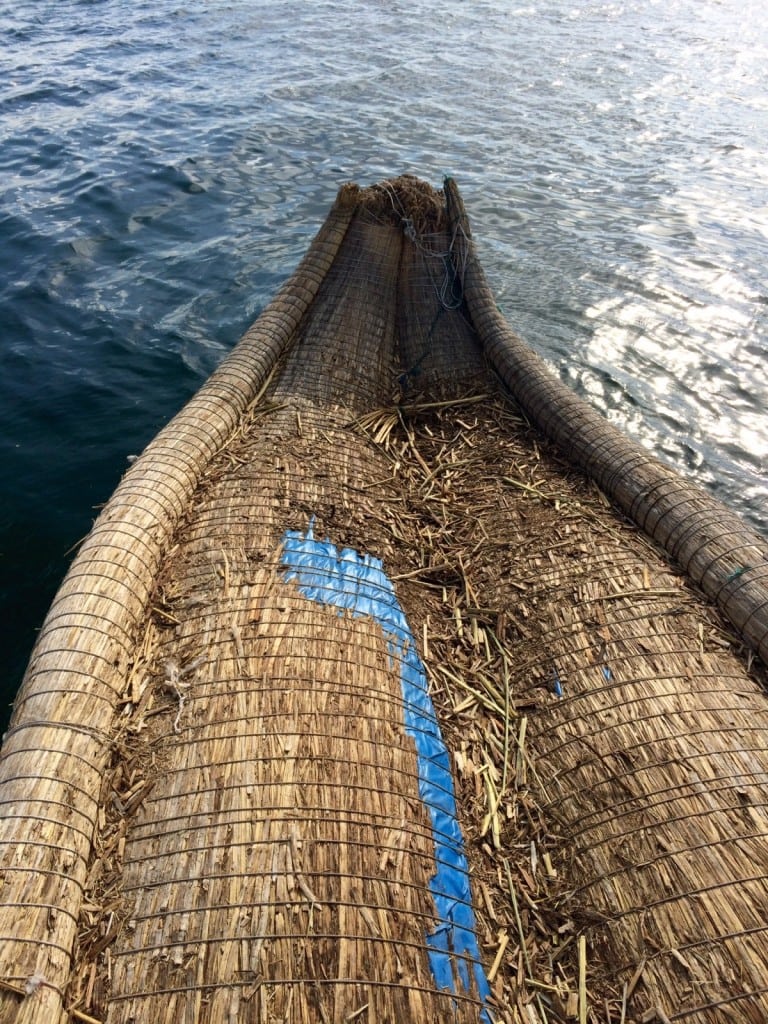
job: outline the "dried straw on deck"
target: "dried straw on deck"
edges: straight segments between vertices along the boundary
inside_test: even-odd
[[[415,447],[440,484],[431,487],[418,464],[407,464],[418,523],[430,523],[429,560],[419,578],[426,595],[412,604],[414,620],[427,615],[432,684],[443,693],[443,721],[453,723],[463,788],[474,790],[487,849],[475,875],[496,891],[511,873],[528,924],[519,928],[514,905],[497,911],[499,931],[508,934],[522,974],[532,979],[550,1020],[569,1019],[565,1010],[577,989],[578,934],[586,936],[589,955],[589,1004],[597,1021],[656,1019],[694,1021],[761,1020],[768,1006],[763,973],[768,911],[765,792],[767,762],[764,691],[747,675],[737,641],[650,544],[601,504],[600,495],[559,467],[551,451],[522,442],[502,404],[468,406],[455,418],[427,413],[408,423],[407,447]],[[394,429],[388,439],[394,458],[404,466],[402,434]]]
[[[0,1020],[306,1021],[534,1021],[764,1020],[768,1003],[758,965],[768,960],[764,787],[766,777],[765,698],[721,621],[642,536],[535,436],[484,367],[481,345],[540,428],[568,442],[601,487],[674,549],[758,648],[764,646],[764,546],[714,504],[623,443],[547,380],[491,310],[457,190],[447,182],[451,221],[438,194],[408,177],[362,192],[347,186],[297,273],[209,383],[134,465],[82,548],[41,632],[0,761],[0,875]],[[435,887],[442,849],[402,682],[415,636],[455,769],[459,815],[471,872],[478,955],[451,947],[449,981],[438,982],[429,946],[442,927]],[[403,643],[376,617],[309,586],[286,570],[287,545],[307,543],[311,523],[316,538],[382,558],[413,636]],[[727,579],[722,526],[737,530],[729,558],[750,558],[751,572]]]

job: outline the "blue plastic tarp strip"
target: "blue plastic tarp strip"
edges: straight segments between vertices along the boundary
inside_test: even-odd
[[[329,540],[315,540],[312,520],[306,532],[286,531],[283,540],[282,562],[287,580],[295,580],[302,594],[310,600],[374,619],[383,631],[392,661],[399,664],[406,731],[414,740],[417,751],[419,794],[429,812],[435,851],[435,873],[429,883],[439,924],[426,937],[430,965],[438,987],[455,992],[456,973],[465,991],[470,992],[470,967],[479,996],[485,1003],[491,992],[480,960],[469,881],[469,870],[457,814],[449,754],[445,746],[428,689],[426,676],[411,630],[380,560],[349,548],[339,549]],[[493,1024],[488,1009],[481,1010],[482,1024]]]

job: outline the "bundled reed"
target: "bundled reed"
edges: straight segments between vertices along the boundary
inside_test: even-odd
[[[651,454],[621,433],[554,377],[530,348],[512,331],[497,308],[471,243],[471,235],[463,202],[453,180],[446,181],[446,196],[452,227],[466,271],[463,280],[468,310],[492,363],[527,417],[578,466],[583,469],[638,527],[657,542],[696,584],[719,606],[730,622],[768,664],[768,545],[719,502],[658,461]]]
[[[409,177],[361,191],[347,185],[299,270],[211,380],[129,471],[75,561],[40,635],[0,759],[0,1019],[104,1022],[365,1021],[539,1022],[762,1021],[768,1016],[765,781],[768,768],[763,670],[692,582],[706,589],[745,639],[765,655],[765,545],[725,511],[622,438],[551,379],[500,319],[483,280],[456,185],[446,182],[446,199]],[[641,529],[610,508],[606,493]],[[488,358],[514,395],[499,387]]]
[[[388,439],[396,462],[413,445],[441,485],[429,484],[419,464],[409,463],[416,523],[429,523],[429,560],[416,578],[425,591],[412,602],[414,618],[425,617],[433,687],[442,694],[442,721],[451,722],[461,779],[485,856],[475,874],[493,894],[497,933],[508,935],[522,989],[541,1020],[573,1020],[583,998],[595,1021],[759,1021],[767,1008],[762,964],[766,954],[765,679],[763,670],[746,672],[742,645],[657,549],[604,505],[599,492],[577,478],[498,401],[465,406],[454,418],[427,410],[407,423],[407,443],[394,428]],[[588,963],[588,985],[579,997],[579,958]],[[505,883],[515,887],[512,902],[503,898]]]
[[[210,458],[238,427],[242,412],[258,394],[293,335],[334,258],[355,208],[355,190],[345,190],[297,272],[238,346],[188,406],[162,431],[126,476],[83,545],[53,603],[34,650],[3,746],[0,835],[4,884],[0,913],[1,959],[6,984],[23,991],[31,979],[45,979],[34,986],[34,1006],[21,1005],[18,1020],[58,1019],[69,979],[84,891],[104,812],[99,808],[114,741],[121,735],[119,715],[135,691],[137,673],[142,666],[142,643],[160,562]],[[4,996],[0,1018],[13,1019],[14,997]]]

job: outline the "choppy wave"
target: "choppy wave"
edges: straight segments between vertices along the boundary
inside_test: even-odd
[[[464,190],[486,266],[508,317],[563,377],[659,454],[691,472],[762,529],[766,495],[768,300],[764,270],[768,216],[768,103],[764,88],[768,35],[761,0],[659,0],[442,3],[389,0],[155,2],[0,2],[0,471],[5,499],[0,517],[0,592],[14,687],[71,545],[87,530],[96,506],[109,495],[126,463],[199,385],[300,257],[341,183],[410,171],[437,182],[452,173]]]

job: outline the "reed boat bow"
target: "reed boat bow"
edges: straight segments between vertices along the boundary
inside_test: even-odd
[[[768,1016],[768,844],[765,668],[768,663],[768,545],[729,511],[625,437],[553,377],[501,317],[484,277],[459,191],[450,179],[441,193],[407,175],[366,189],[345,186],[296,272],[206,384],[131,466],[75,558],[39,635],[0,756],[0,1021],[202,1022],[569,1021],[763,1022]]]

